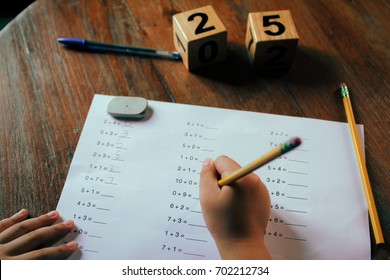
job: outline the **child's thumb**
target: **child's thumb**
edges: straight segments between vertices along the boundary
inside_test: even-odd
[[[203,163],[203,165],[200,174],[200,192],[204,192],[207,193],[213,190],[216,186],[218,187],[217,181],[218,177],[218,173],[215,167],[214,162],[211,158],[206,158]]]

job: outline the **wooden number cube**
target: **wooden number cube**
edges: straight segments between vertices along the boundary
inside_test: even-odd
[[[278,70],[288,70],[292,65],[299,38],[296,31],[291,15],[290,11],[286,10],[282,10],[280,11],[273,11],[249,13],[247,25],[246,38],[245,44],[249,54],[250,61],[254,69],[267,71]]]
[[[173,15],[173,30],[174,44],[176,49],[180,54],[187,69],[190,71],[217,63],[225,59],[227,51],[227,32],[225,27],[215,12],[212,6],[207,6]]]

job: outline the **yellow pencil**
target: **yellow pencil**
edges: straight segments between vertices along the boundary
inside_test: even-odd
[[[222,186],[230,184],[235,181],[245,176],[255,170],[259,168],[269,162],[295,148],[302,143],[300,138],[292,138],[292,139],[279,146],[273,150],[267,153],[261,157],[255,160],[249,164],[241,168],[240,168],[233,172],[228,176],[223,178],[218,181],[218,185],[222,187]]]
[[[383,234],[381,228],[371,186],[368,175],[363,155],[363,151],[361,147],[359,135],[358,136],[356,125],[352,108],[349,96],[349,92],[347,87],[345,83],[340,84],[341,94],[342,99],[343,97],[343,102],[348,122],[353,143],[361,178],[368,207],[369,214],[374,235],[375,236],[376,244],[383,244],[384,242]]]

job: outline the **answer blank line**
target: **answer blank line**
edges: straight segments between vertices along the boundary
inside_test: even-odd
[[[121,150],[127,150],[127,148],[118,146],[117,146],[114,148]]]
[[[187,224],[190,226],[199,227],[206,228],[206,226],[204,225],[191,224]]]
[[[306,161],[292,159],[287,160],[289,161],[303,163],[309,163]]]
[[[108,170],[108,172],[120,174],[122,172],[113,170]]]
[[[307,185],[297,184],[293,184],[289,183],[291,184],[286,184],[290,186],[303,187],[307,188],[308,186]]]
[[[307,150],[297,148],[295,149],[293,150],[295,151],[306,152],[310,152]]]
[[[186,240],[194,241],[207,243],[209,241],[205,240],[199,239],[190,238],[186,238]]]
[[[293,199],[304,200],[308,200],[308,198],[301,197],[287,196],[285,197],[288,198]]]
[[[305,227],[307,227],[307,225],[301,224],[295,224],[289,223],[285,223],[285,225],[290,226]]]
[[[94,250],[84,249],[84,251],[89,252],[95,253],[99,253],[99,251]]]
[[[287,209],[285,210],[289,212],[302,213],[307,214],[307,211],[297,210],[291,210]]]
[[[92,222],[98,224],[104,224],[102,225],[108,224],[106,222],[94,221]]]
[[[104,182],[105,184],[110,185],[115,185],[115,186],[119,184],[115,183],[109,182]]]
[[[285,237],[285,239],[291,240],[300,241],[306,242],[308,240],[300,238],[289,237]]]
[[[96,209],[106,211],[111,211],[111,209],[103,208],[98,208],[100,207],[96,208]]]
[[[113,195],[109,195],[101,194],[101,196],[105,197],[114,198],[114,196]]]
[[[184,255],[188,255],[200,257],[205,257],[205,255],[197,254],[193,253],[189,253],[183,252]]]
[[[288,173],[290,173],[302,175],[308,175],[308,173],[293,171],[288,171]]]
[[[87,235],[90,237],[95,238],[104,238],[101,236],[91,235]]]

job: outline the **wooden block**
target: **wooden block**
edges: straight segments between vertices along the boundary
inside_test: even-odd
[[[299,38],[289,10],[281,10],[279,11],[273,11],[249,13],[248,18],[245,44],[248,51],[250,61],[254,69],[265,71],[282,70],[288,70],[292,65]]]
[[[179,52],[186,67],[190,71],[217,63],[225,59],[227,51],[227,32],[225,27],[215,12],[212,5],[207,6],[173,15],[173,36],[175,48]]]

